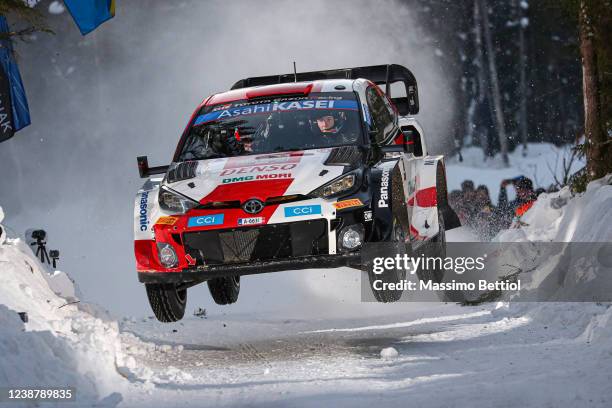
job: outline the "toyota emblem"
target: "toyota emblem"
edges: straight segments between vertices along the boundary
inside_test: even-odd
[[[257,199],[253,199],[246,201],[243,206],[243,210],[248,213],[251,214],[256,214],[262,211],[264,207],[264,203],[261,201]]]

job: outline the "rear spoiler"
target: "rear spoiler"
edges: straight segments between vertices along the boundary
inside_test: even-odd
[[[279,84],[284,83],[333,79],[355,79],[362,78],[367,79],[379,85],[384,85],[385,92],[389,98],[393,101],[401,115],[416,115],[419,111],[418,91],[416,80],[412,72],[403,66],[395,64],[382,65],[348,68],[328,70],[275,75],[258,77],[245,78],[238,81],[232,86],[231,90],[256,86]],[[394,98],[391,94],[391,85],[398,82],[404,85],[405,91],[405,96]]]

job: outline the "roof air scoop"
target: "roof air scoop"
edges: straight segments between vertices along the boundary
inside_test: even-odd
[[[246,95],[248,99],[256,99],[275,96],[301,96],[299,95],[305,96],[309,94],[313,87],[312,83],[305,84],[303,83],[289,83],[285,84],[281,84],[270,86],[263,88],[257,88],[247,91]]]

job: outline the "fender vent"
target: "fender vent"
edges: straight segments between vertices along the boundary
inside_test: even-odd
[[[172,164],[168,172],[167,178],[167,182],[172,183],[183,180],[190,179],[195,177],[195,173],[198,163],[197,161],[187,161],[176,164]]]
[[[362,154],[360,150],[355,146],[344,146],[340,147],[334,148],[327,159],[323,164],[329,166],[335,165],[340,166],[346,166],[351,168],[355,168],[361,163],[362,159]]]

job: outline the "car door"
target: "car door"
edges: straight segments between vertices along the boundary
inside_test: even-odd
[[[405,139],[399,127],[398,112],[383,92],[375,85],[373,84],[366,89],[366,97],[371,116],[375,142],[389,144],[405,144]],[[398,153],[398,166],[400,171],[404,196],[405,199],[403,203],[407,212],[408,222],[412,217],[412,206],[408,205],[409,197],[414,196],[415,176],[415,164],[414,155],[410,152]]]

